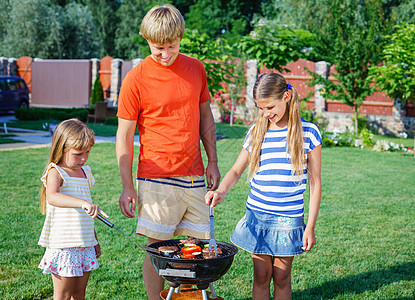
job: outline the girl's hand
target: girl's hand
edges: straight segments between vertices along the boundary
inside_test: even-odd
[[[86,202],[82,204],[82,209],[84,209],[88,215],[92,217],[92,218],[96,218],[98,214],[102,214],[105,217],[109,218],[109,216],[98,206],[92,203]]]
[[[213,191],[211,190],[210,192],[209,190],[205,196],[205,203],[210,206],[213,207],[222,202],[224,199],[226,195],[227,194],[219,191]]]
[[[312,249],[316,242],[315,234],[313,229],[309,227],[306,227],[303,238],[303,245],[302,249],[305,251],[309,251]]]
[[[98,259],[101,255],[101,248],[99,242],[98,244],[94,246],[96,254],[96,256]]]

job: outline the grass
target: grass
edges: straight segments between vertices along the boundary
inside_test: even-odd
[[[295,259],[292,274],[293,299],[414,299],[415,281],[414,215],[415,193],[414,185],[415,171],[415,160],[412,156],[401,153],[382,153],[354,148],[322,148],[322,170],[323,192],[321,208],[316,229],[317,243],[312,251]],[[48,156],[48,148],[2,151],[0,157],[0,169],[9,171],[0,173],[1,208],[0,229],[0,294],[2,299],[52,299],[52,283],[50,275],[43,275],[37,266],[44,252],[43,248],[37,245],[44,219],[39,211],[38,200],[39,180]],[[100,222],[96,222],[96,228],[102,249],[100,268],[92,273],[87,290],[87,299],[146,299],[142,275],[142,264],[145,253],[120,234]],[[118,207],[118,198],[121,192],[121,183],[116,160],[114,144],[97,144],[92,149],[88,163],[92,168],[96,181],[92,191],[94,201],[108,213],[112,222],[127,234],[134,236],[136,221],[123,217]],[[215,285],[217,294],[224,299],[251,300],[252,275],[252,262],[249,254],[240,249],[230,269]],[[228,194],[226,199],[215,211],[215,233],[217,240],[229,242],[229,238],[238,220],[244,215],[246,196],[250,192],[244,176]],[[229,170],[239,153],[246,127],[240,126],[230,127],[220,124],[217,130],[230,138],[217,141],[222,177]],[[145,244],[145,237],[135,237],[139,243]]]

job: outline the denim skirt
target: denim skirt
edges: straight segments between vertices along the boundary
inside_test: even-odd
[[[275,256],[294,256],[302,253],[303,237],[305,226],[303,217],[287,217],[255,212],[247,210],[245,215],[238,223],[231,237],[231,241],[237,246],[253,254],[261,254]]]

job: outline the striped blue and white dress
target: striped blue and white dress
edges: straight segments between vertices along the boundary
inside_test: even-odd
[[[307,180],[307,161],[308,153],[316,147],[321,144],[321,136],[317,127],[312,123],[302,120],[304,143],[304,147],[306,158],[305,164],[303,168],[304,174],[299,177],[293,172],[293,168],[290,162],[290,156],[287,152],[287,129],[277,130],[267,130],[261,148],[259,169],[250,182],[251,189],[246,204],[246,214],[238,223],[231,237],[231,241],[239,247],[251,253],[284,257],[297,255],[302,253],[303,237],[305,227],[304,220],[304,205],[303,194],[306,188]],[[250,152],[250,129],[243,145],[244,149]]]
[[[287,152],[287,129],[277,130],[267,130],[262,144],[259,169],[250,182],[251,190],[246,203],[247,209],[257,212],[290,217],[298,217],[304,215],[304,207],[303,194],[306,188],[307,180],[307,161],[308,153],[316,147],[322,142],[320,133],[316,125],[302,119],[304,142],[304,148],[306,159],[303,169],[303,174],[299,177],[294,173],[294,169],[290,162],[290,156]],[[243,145],[244,149],[249,150],[250,133],[249,131]]]

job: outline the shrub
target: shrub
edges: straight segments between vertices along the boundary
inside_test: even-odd
[[[22,121],[29,120],[54,120],[61,121],[72,118],[76,118],[84,122],[86,121],[88,113],[85,108],[16,108],[15,113],[16,118]]]
[[[326,147],[332,147],[336,146],[336,143],[332,140],[329,138],[326,137],[322,139],[322,145]]]
[[[91,92],[90,101],[89,99],[90,104],[96,104],[96,103],[101,101],[102,103],[104,100],[104,94],[102,84],[100,80],[99,74],[97,74],[93,87]]]
[[[313,120],[314,115],[313,111],[307,110],[303,108],[306,108],[305,103],[304,105],[302,101],[301,103],[301,108],[300,112],[301,118],[302,118],[307,121],[312,122]]]
[[[354,132],[350,131],[348,127],[346,127],[346,131],[344,132],[340,132],[328,133],[324,131],[322,132],[323,146],[330,146],[347,147],[351,147],[355,146],[355,137]]]
[[[301,101],[300,115],[304,120],[308,121],[317,125],[322,135],[326,130],[326,128],[328,124],[328,121],[322,115],[318,115],[313,111],[308,110],[304,101]]]
[[[360,137],[362,138],[362,142],[364,147],[368,147],[371,148],[375,143],[373,139],[374,137],[373,133],[370,130],[366,128],[365,128],[360,131]]]
[[[234,107],[230,96],[229,93],[225,93],[221,90],[217,92],[216,92],[213,98],[213,102],[217,104],[220,112],[220,121],[224,123],[230,123],[232,107],[234,109],[236,108]],[[232,121],[236,120],[235,116],[233,116],[233,120]]]
[[[369,123],[367,117],[362,115],[358,115],[358,119],[357,117],[358,123],[358,133],[361,133],[361,131],[367,128]],[[353,114],[352,120],[353,124],[355,121],[355,117]]]
[[[116,117],[108,117],[110,118],[106,118],[104,122],[105,125],[118,125],[118,118]]]

